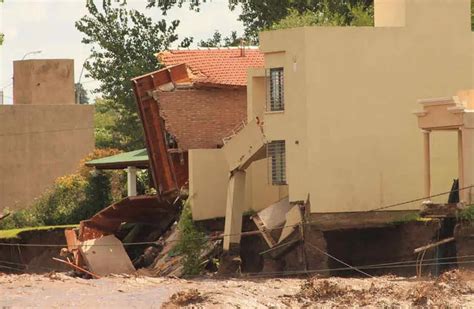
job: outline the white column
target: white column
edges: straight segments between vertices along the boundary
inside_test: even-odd
[[[127,188],[128,196],[136,196],[137,194],[137,184],[136,186],[137,180],[137,168],[135,167],[129,166],[127,169]]]
[[[424,139],[424,187],[425,185],[424,193],[426,197],[431,196],[431,165],[430,158],[431,160],[430,149],[430,131],[423,131]],[[429,202],[431,200],[430,198],[425,202]]]
[[[462,141],[463,163],[463,175],[464,181],[463,186],[468,187],[474,185],[474,128],[463,127],[462,130]],[[462,195],[466,204],[472,204],[474,201],[474,188],[463,190],[464,191]]]
[[[458,172],[459,184],[459,188],[463,188],[465,186],[464,173],[464,163],[463,142],[463,135],[461,127],[458,131]],[[459,191],[458,193],[459,193],[460,202],[466,201],[466,197],[463,191]]]

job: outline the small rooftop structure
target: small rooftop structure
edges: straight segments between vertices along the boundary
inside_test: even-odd
[[[259,67],[263,67],[264,63],[263,53],[254,47],[248,47],[242,48],[215,48],[188,50],[173,50],[157,53],[158,60],[164,65],[168,67],[185,63],[189,71],[192,82],[196,85],[207,86],[218,86],[245,87],[247,82],[247,72],[248,68]]]
[[[474,183],[474,90],[468,90],[464,91],[459,91],[456,96],[449,98],[439,98],[418,100],[424,109],[414,113],[418,118],[418,127],[423,130],[424,135],[425,193],[426,197],[431,197],[431,155],[430,134],[435,131],[445,130],[458,131],[458,166],[459,186],[461,202],[468,205],[474,201],[474,191],[472,187]]]
[[[147,150],[145,149],[138,150],[122,153],[115,155],[101,158],[93,160],[86,162],[86,166],[94,167],[97,169],[125,169],[131,166],[142,169],[148,168],[149,164]]]

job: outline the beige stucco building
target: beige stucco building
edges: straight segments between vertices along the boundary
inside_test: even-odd
[[[93,106],[75,104],[73,60],[27,60],[14,62],[14,105],[0,105],[0,214],[5,208],[14,209],[26,207],[45,190],[53,184],[56,178],[73,172],[78,168],[80,160],[94,148],[93,123]]]
[[[424,174],[423,137],[420,133],[413,112],[419,109],[417,101],[424,98],[453,96],[459,90],[473,88],[474,35],[471,31],[470,0],[374,0],[375,27],[306,27],[264,32],[260,34],[260,49],[265,55],[265,67],[248,71],[248,124],[219,150],[190,150],[190,192],[193,216],[197,220],[226,216],[226,234],[239,233],[242,213],[248,209],[261,210],[288,195],[290,203],[306,204],[307,219],[322,226],[329,222],[333,227],[386,220],[405,211],[419,209],[421,202],[408,203],[379,212],[373,210],[389,205],[424,197]],[[450,191],[453,179],[458,178],[458,135],[451,131],[442,131],[431,134],[431,193]],[[227,237],[225,247],[239,241],[239,237]],[[432,200],[445,202],[447,195]],[[467,198],[473,200],[472,191]]]

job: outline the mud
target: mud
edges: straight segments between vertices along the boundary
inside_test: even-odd
[[[58,307],[95,308],[99,305],[104,308],[228,308],[271,308],[332,307],[345,308],[360,307],[364,308],[430,306],[474,307],[474,275],[469,272],[451,271],[435,279],[404,278],[392,276],[386,276],[374,278],[345,278],[337,277],[323,278],[313,277],[308,279],[300,278],[278,278],[268,279],[258,278],[220,279],[207,277],[190,280],[166,278],[156,278],[132,276],[117,276],[104,278],[97,280],[88,280],[68,277],[63,274],[53,273],[45,275],[12,275],[0,274],[0,307],[22,307],[45,308]]]

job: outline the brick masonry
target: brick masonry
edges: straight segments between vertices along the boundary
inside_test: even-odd
[[[178,147],[184,150],[190,149],[215,148],[222,144],[222,139],[230,135],[233,129],[246,119],[246,87],[240,87],[236,89],[226,89],[220,88],[182,89],[171,92],[161,92],[158,99],[160,106],[161,115],[165,121],[166,130],[173,135],[174,135],[178,143]]]

